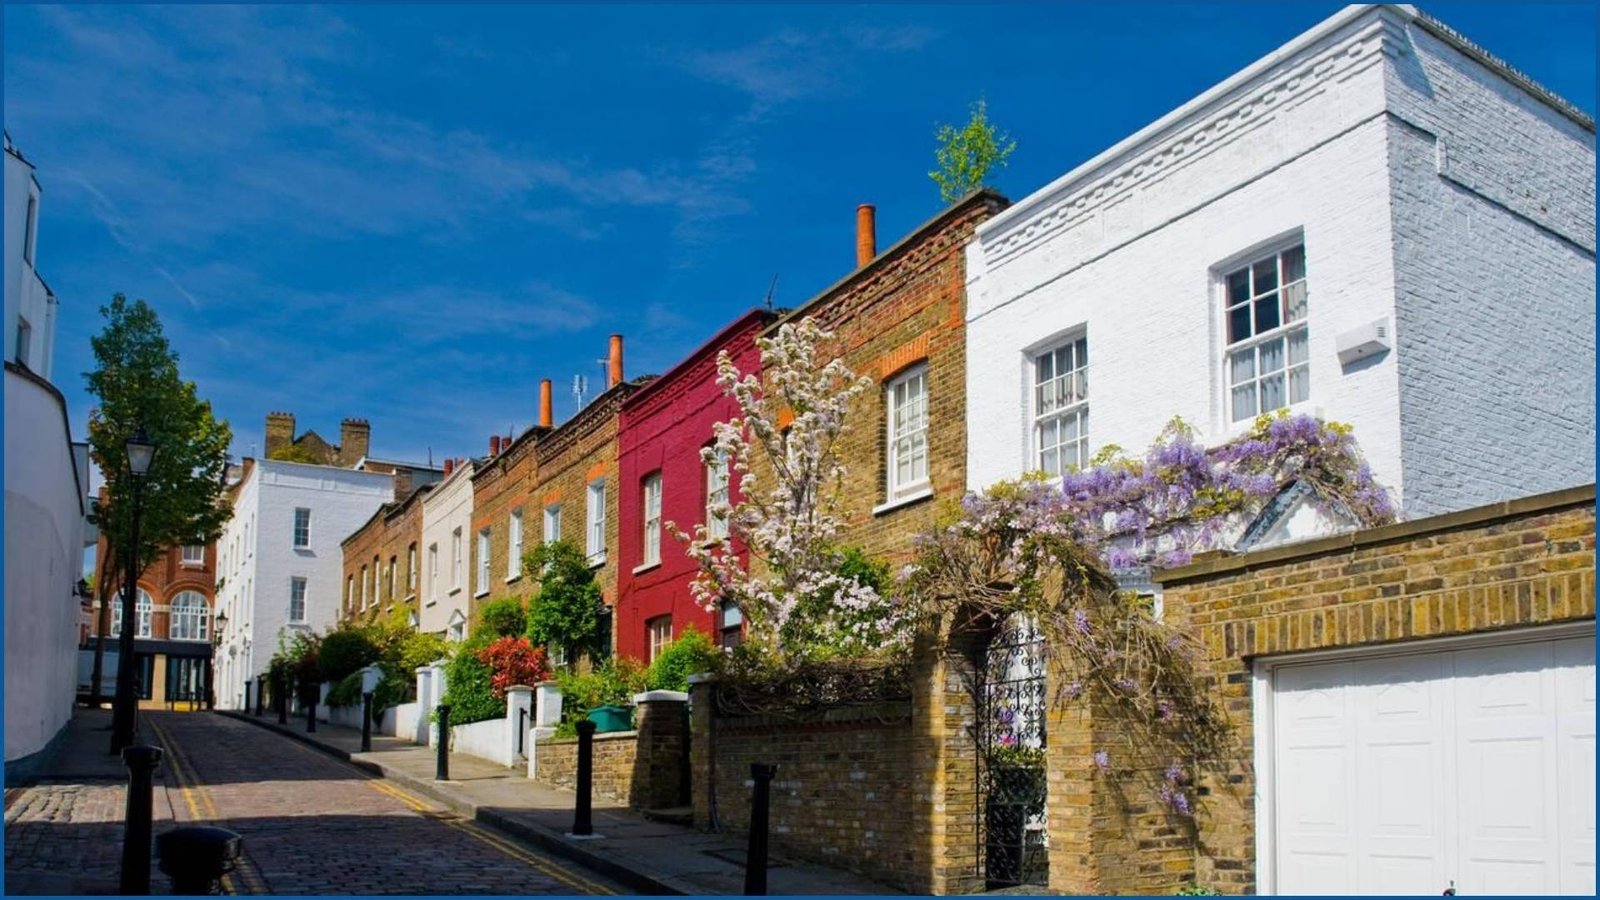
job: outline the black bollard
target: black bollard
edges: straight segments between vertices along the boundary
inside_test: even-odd
[[[585,719],[577,722],[576,727],[578,738],[578,752],[576,766],[576,798],[574,824],[572,831],[573,835],[584,836],[593,834],[591,801],[593,738],[597,725],[591,720]]]
[[[450,736],[449,727],[449,704],[441,704],[437,707],[438,717],[438,734],[436,744],[436,772],[435,781],[449,781],[448,757]]]
[[[285,726],[288,721],[288,707],[289,703],[287,677],[280,677],[276,682],[274,687],[278,713],[278,723]]]
[[[777,765],[751,764],[751,774],[754,782],[752,799],[744,891],[747,896],[767,895],[768,844],[768,832],[770,784],[777,771]]]
[[[522,756],[526,757],[527,753],[525,743],[527,733],[526,720],[528,712],[526,708],[518,707],[518,728],[516,741],[517,753]]]
[[[373,692],[362,692],[362,727],[361,752],[371,752],[371,710],[373,698]]]
[[[242,709],[247,715],[252,708],[251,679],[245,679],[243,683],[243,702]]]
[[[313,700],[307,708],[307,720],[306,733],[314,733],[316,730],[316,719],[317,703]]]
[[[173,895],[209,895],[221,892],[219,882],[223,875],[233,870],[240,853],[242,838],[236,833],[222,828],[194,826],[175,829],[161,834],[156,841],[161,871],[170,877]]]
[[[256,693],[255,714],[258,718],[263,714],[265,709],[264,702],[264,694],[266,685],[263,679],[258,678],[256,681]]]
[[[129,772],[129,786],[126,803],[124,845],[121,864],[120,893],[124,895],[149,895],[152,827],[152,788],[153,774],[162,757],[161,749],[148,746],[132,746],[122,750],[122,758]]]

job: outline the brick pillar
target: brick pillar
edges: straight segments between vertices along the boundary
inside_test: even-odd
[[[942,641],[930,634],[919,638],[914,653],[913,686],[913,720],[921,759],[926,760],[917,793],[922,809],[912,812],[917,817],[927,816],[927,826],[916,830],[925,836],[929,856],[917,863],[922,873],[913,890],[939,895],[979,893],[985,889],[978,831],[981,800],[977,780],[976,709],[972,689],[983,636],[961,632]]]
[[[691,676],[689,696],[690,720],[690,776],[693,823],[699,830],[708,831],[713,828],[714,782],[714,715],[716,684],[710,677]]]
[[[664,809],[683,806],[688,799],[689,775],[687,763],[689,747],[688,693],[658,690],[635,695],[637,740],[636,760],[629,797],[631,807],[646,809]]]

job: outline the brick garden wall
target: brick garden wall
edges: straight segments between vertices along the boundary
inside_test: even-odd
[[[592,763],[593,767],[592,791],[594,795],[629,804],[638,750],[638,731],[597,734],[594,739]],[[569,790],[576,790],[577,739],[539,741],[535,745],[537,782]]]
[[[1161,574],[1166,617],[1201,640],[1210,686],[1221,695],[1241,748],[1252,746],[1251,660],[1260,655],[1364,646],[1595,618],[1595,487],[1591,485],[1234,557],[1220,557]],[[1229,772],[1199,782],[1206,794],[1198,824],[1202,850],[1193,863],[1198,881],[1227,893],[1253,893],[1256,888],[1252,766],[1243,757]],[[1119,883],[1102,886],[1115,892],[1136,887]]]

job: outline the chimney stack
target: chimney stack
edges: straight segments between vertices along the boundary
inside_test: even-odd
[[[489,442],[489,457],[498,456],[501,451],[501,437],[498,435],[491,435]]]
[[[450,476],[454,468],[454,458],[445,458],[443,466],[443,474],[446,478]]]
[[[552,382],[549,378],[540,381],[539,406],[539,425],[544,428],[553,428],[553,413]]]
[[[875,228],[875,207],[870,204],[860,204],[857,211],[856,246],[858,268],[865,267],[876,255]]]
[[[622,383],[624,377],[623,372],[623,337],[619,334],[613,334],[610,338],[609,379],[608,388],[617,386]]]

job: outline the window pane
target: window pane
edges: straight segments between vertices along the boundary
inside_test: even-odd
[[[1228,310],[1228,331],[1227,342],[1232,344],[1252,336],[1250,305],[1246,304]]]
[[[1227,276],[1228,302],[1230,306],[1244,303],[1250,299],[1248,270],[1242,269]]]
[[[1288,364],[1292,366],[1305,363],[1308,358],[1308,332],[1304,329],[1298,329],[1288,334]]]
[[[1278,409],[1286,405],[1284,399],[1284,377],[1281,373],[1264,378],[1260,382],[1261,408],[1262,412],[1267,412]]]
[[[1256,297],[1265,293],[1276,290],[1278,283],[1276,259],[1269,259],[1255,263],[1252,268],[1253,284],[1253,292]]]
[[[1255,301],[1256,322],[1255,327],[1256,333],[1262,333],[1278,327],[1280,323],[1280,310],[1278,294],[1273,292]]]
[[[1054,353],[1044,353],[1036,361],[1036,384],[1046,384],[1054,377]]]
[[[1062,442],[1067,443],[1072,442],[1077,440],[1079,435],[1079,423],[1077,415],[1069,415],[1061,422],[1062,434]]]
[[[1288,284],[1305,278],[1305,257],[1303,245],[1285,251],[1282,255],[1283,275],[1283,283]]]
[[[1061,474],[1061,469],[1059,463],[1059,451],[1053,447],[1042,451],[1040,458],[1040,468],[1049,475],[1054,476]]]
[[[1077,353],[1075,363],[1077,367],[1084,367],[1088,364],[1087,355],[1087,337],[1078,339],[1075,346]]]
[[[1309,396],[1309,371],[1306,366],[1290,369],[1289,376],[1289,402],[1296,403],[1305,401]]]
[[[1263,375],[1280,371],[1284,366],[1284,342],[1281,337],[1265,342],[1259,346],[1260,359],[1259,370]]]
[[[1059,419],[1051,419],[1041,423],[1039,427],[1039,442],[1041,447],[1052,447],[1057,445],[1059,441],[1058,437]]]
[[[1232,391],[1232,421],[1239,421],[1250,418],[1256,415],[1255,402],[1255,387],[1253,382],[1236,388]]]
[[[1244,350],[1230,356],[1230,385],[1238,385],[1254,377],[1255,371],[1254,350]]]
[[[1047,414],[1055,410],[1055,399],[1051,383],[1048,382],[1036,388],[1036,413],[1041,414]]]
[[[1282,293],[1283,305],[1283,317],[1285,322],[1293,322],[1305,318],[1307,311],[1307,287],[1305,281],[1285,287]]]

